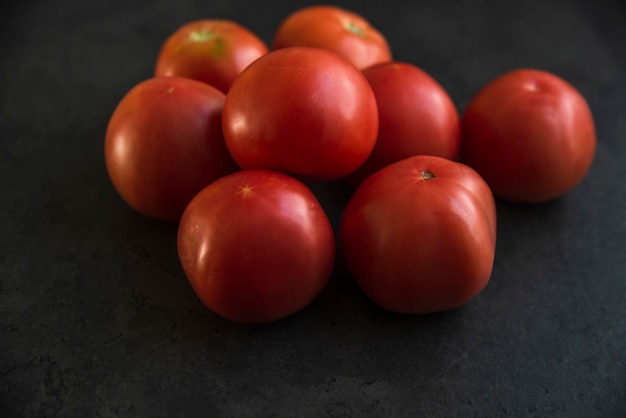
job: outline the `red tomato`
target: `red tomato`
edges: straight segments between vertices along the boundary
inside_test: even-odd
[[[460,163],[433,156],[414,156],[387,166],[364,180],[357,188],[349,201],[340,221],[339,236],[342,254],[349,270],[365,294],[382,308],[401,313],[427,313],[452,309],[464,304],[481,292],[489,280],[493,267],[496,237],[496,211],[493,196],[488,186],[474,170]]]
[[[582,180],[591,166],[596,146],[595,128],[592,114],[583,96],[570,84],[561,78],[549,72],[531,69],[521,69],[509,72],[491,81],[478,92],[468,105],[461,120],[463,133],[461,156],[463,161],[477,170],[489,184],[495,195],[508,200],[523,202],[543,202],[565,194]]]
[[[251,31],[239,24],[230,20],[210,19],[190,22],[182,26],[168,37],[162,47],[157,60],[155,71],[155,76],[177,76],[190,78],[207,83],[226,93],[233,81],[240,72],[253,61],[268,52],[268,46]]]
[[[274,49],[292,46],[307,46],[328,49],[341,55],[347,59],[360,69],[382,62],[391,61],[392,55],[389,46],[384,36],[365,19],[356,13],[338,7],[327,5],[320,5],[306,7],[298,10],[290,15],[282,22],[274,36],[273,45]]]
[[[146,216],[164,220],[177,221],[193,196],[213,180],[238,169],[225,146],[221,128],[221,119],[225,97],[223,93],[208,85],[194,80],[174,77],[158,77],[143,81],[130,90],[118,104],[108,124],[105,141],[105,159],[108,172],[114,186],[123,199],[136,210]]]
[[[223,126],[226,144],[236,162],[243,168],[273,169],[309,179],[326,180],[338,179],[352,172],[364,162],[374,146],[378,129],[378,117],[376,101],[371,88],[362,73],[340,56],[324,49],[303,47],[291,47],[273,51],[260,58],[245,69],[235,81],[227,95],[224,107]]]
[[[179,224],[178,237],[178,252],[183,269],[197,295],[208,308],[223,317],[234,321],[248,323],[264,323],[277,320],[303,309],[319,294],[329,279],[334,264],[335,244],[332,227],[325,213],[313,194],[303,183],[285,174],[267,170],[244,170],[219,179],[202,190],[189,204]]]
[[[378,137],[374,148],[368,159],[356,172],[349,176],[348,181],[353,184],[357,184],[370,174],[392,163],[414,155],[434,155],[453,160],[458,157],[461,135],[459,114],[454,103],[444,88],[428,74],[412,64],[400,62],[386,62],[364,69],[363,73],[372,87],[377,101],[379,114],[379,126]]]

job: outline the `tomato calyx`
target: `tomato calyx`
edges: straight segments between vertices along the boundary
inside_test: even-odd
[[[420,178],[423,180],[430,180],[435,179],[438,177],[431,171],[421,171],[420,174]]]
[[[357,36],[362,38],[366,36],[367,32],[366,29],[356,23],[352,21],[346,21],[343,26],[349,32]]]
[[[202,29],[192,31],[189,35],[189,40],[195,42],[202,42],[213,39],[217,36],[215,32],[210,30]]]
[[[189,40],[196,43],[211,42],[208,46],[211,54],[216,57],[220,57],[224,56],[227,47],[226,40],[213,30],[205,29],[199,29],[192,31],[189,35]]]

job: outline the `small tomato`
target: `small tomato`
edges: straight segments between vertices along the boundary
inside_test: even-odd
[[[226,97],[223,118],[224,137],[228,148],[236,162],[244,169],[270,169],[285,172],[305,179],[331,180],[343,177],[355,170],[365,161],[374,146],[378,129],[378,114],[375,96],[363,74],[342,57],[325,49],[305,47],[290,47],[273,51],[260,58],[245,69],[233,84]]]
[[[457,159],[460,147],[461,134],[459,114],[455,105],[445,89],[432,77],[420,68],[408,63],[394,61],[379,64],[366,68],[363,72],[374,92],[378,104],[379,124],[378,136],[373,151],[363,165],[346,180],[353,184],[357,184],[370,174],[394,162],[416,155],[434,155],[453,160]]]
[[[378,63],[392,60],[392,54],[385,37],[362,16],[354,12],[330,5],[318,5],[301,8],[285,18],[274,35],[273,48],[276,49],[291,46],[307,46],[328,49],[344,57],[358,68],[362,69]]]
[[[181,219],[178,232],[178,251],[182,267],[193,289],[205,306],[222,317],[238,322],[251,323],[267,323],[286,317],[306,307],[321,291],[331,276],[335,254],[335,242],[331,224],[313,193],[301,182],[283,173],[265,170],[245,170],[224,177],[207,186],[190,202]]]
[[[573,188],[584,178],[592,163],[596,146],[596,136],[593,117],[586,100],[572,85],[556,75],[545,71],[532,69],[519,69],[504,74],[491,81],[480,90],[469,103],[462,117],[462,134],[461,159],[478,171],[491,187],[495,195],[507,200],[531,203],[542,202],[561,196]]]
[[[155,76],[176,76],[189,78],[204,82],[213,86],[226,93],[236,76],[254,60],[268,52],[268,47],[260,38],[248,29],[236,22],[222,19],[207,19],[190,22],[179,28],[166,39],[159,53],[155,69]]]
[[[414,156],[392,164],[374,173],[359,185],[345,208],[340,223],[339,234],[341,253],[350,272],[364,293],[379,306],[395,312],[419,314],[448,310],[464,305],[482,291],[490,279],[494,260],[496,236],[496,209],[492,194],[488,186],[474,170],[464,164],[433,156]]]
[[[223,93],[213,87],[195,80],[176,77],[155,77],[137,84],[120,100],[110,119],[105,136],[105,159],[107,171],[114,186],[123,199],[137,211],[146,216],[163,220],[178,221],[186,206],[194,195],[215,179],[239,169],[225,146],[221,125],[221,120],[225,97]]]

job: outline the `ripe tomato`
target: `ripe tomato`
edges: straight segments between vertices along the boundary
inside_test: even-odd
[[[143,81],[131,89],[121,100],[112,114],[106,133],[105,144],[105,158],[107,170],[114,186],[123,199],[136,210],[146,216],[164,220],[177,221],[193,196],[213,180],[238,169],[225,146],[221,128],[221,119],[225,97],[223,93],[206,84],[189,79],[173,77],[157,77]]]
[[[274,36],[272,47],[276,49],[291,46],[307,46],[328,49],[343,56],[360,69],[382,62],[391,61],[392,55],[389,46],[384,36],[364,18],[356,13],[335,6],[325,5],[316,5],[302,8],[296,11],[283,20]]]
[[[352,172],[364,162],[374,146],[378,129],[378,117],[376,100],[371,88],[362,73],[340,56],[329,51],[317,48],[301,47],[291,47],[273,51],[260,58],[246,68],[234,82],[226,98],[223,117],[223,129],[227,146],[236,162],[243,168],[273,169],[309,179],[326,180],[338,179]]]
[[[434,156],[414,156],[389,165],[364,180],[356,189],[348,203],[340,221],[339,234],[341,249],[347,267],[365,294],[382,308],[402,313],[428,313],[456,308],[474,298],[487,285],[493,267],[496,237],[496,211],[493,196],[488,186],[474,170],[460,163]]]
[[[508,200],[523,202],[543,202],[565,194],[582,180],[591,166],[596,146],[595,128],[592,114],[583,96],[570,84],[561,78],[546,71],[531,69],[519,69],[501,75],[484,86],[469,103],[462,117],[462,129],[463,133],[461,156],[463,161],[477,170],[491,187],[495,195]]]
[[[460,147],[461,130],[459,114],[454,103],[444,88],[426,72],[411,64],[402,62],[386,62],[364,69],[363,73],[372,87],[378,104],[379,120],[379,129],[376,144],[368,159],[357,171],[347,178],[350,183],[357,184],[369,175],[381,168],[392,163],[414,155],[434,155],[453,160],[457,159]]]
[[[155,76],[177,76],[195,79],[211,85],[226,93],[236,76],[253,61],[268,52],[268,46],[250,30],[235,22],[228,20],[212,19],[189,22],[171,34],[164,43],[158,56],[155,71]]]
[[[313,194],[303,183],[285,174],[267,170],[245,170],[221,178],[203,189],[190,203],[180,221],[178,233],[178,251],[182,267],[198,297],[210,310],[230,320],[247,323],[263,323],[277,320],[303,309],[321,292],[332,272],[335,254],[335,243],[332,227],[325,213]]]

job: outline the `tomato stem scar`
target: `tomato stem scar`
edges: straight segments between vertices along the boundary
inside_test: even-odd
[[[423,180],[428,180],[437,178],[433,172],[429,171],[422,171],[421,170],[420,175]]]
[[[245,197],[246,197],[252,193],[252,187],[248,185],[247,185],[240,187],[239,193],[240,192],[244,198]]]

